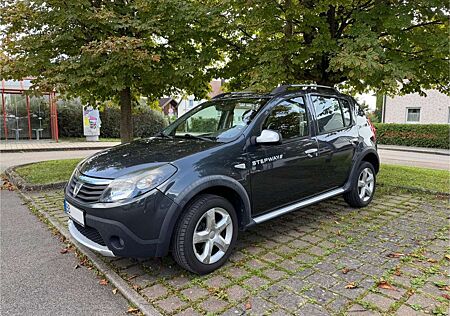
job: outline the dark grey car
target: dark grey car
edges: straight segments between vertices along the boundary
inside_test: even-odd
[[[237,239],[238,231],[334,196],[342,194],[352,207],[363,207],[370,203],[374,195],[379,162],[376,149],[375,130],[354,99],[330,87],[297,85],[280,86],[269,94],[243,93],[226,93],[200,105],[184,115],[154,137],[117,146],[91,156],[78,165],[65,191],[65,209],[70,215],[69,230],[79,242],[105,255],[135,257],[165,256],[170,252],[181,266],[195,273],[203,274],[215,270],[227,260]]]

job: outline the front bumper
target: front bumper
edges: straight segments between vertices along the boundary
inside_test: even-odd
[[[68,202],[83,211],[85,228],[69,220],[69,231],[76,240],[87,247],[106,256],[113,256],[143,258],[163,256],[167,254],[170,241],[171,230],[164,229],[165,224],[171,217],[169,210],[178,206],[172,200],[156,189],[136,201],[121,205],[117,203],[101,203],[91,204],[81,203],[66,193],[65,197]]]
[[[83,245],[90,249],[95,251],[105,256],[111,257],[115,256],[112,251],[108,249],[108,247],[100,245],[82,234],[77,228],[72,220],[68,219],[68,225],[69,231],[73,238]]]

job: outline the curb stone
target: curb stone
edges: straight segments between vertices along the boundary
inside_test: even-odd
[[[60,147],[38,148],[32,148],[10,149],[0,149],[0,153],[15,153],[34,152],[38,152],[59,151],[69,151],[90,150],[103,150],[109,148],[113,146],[108,146],[104,145],[106,146],[92,147]]]
[[[392,145],[378,144],[378,149],[384,150],[408,152],[421,153],[439,155],[450,156],[450,150],[434,148],[417,147],[399,146]]]
[[[107,266],[107,264],[100,259],[97,254],[77,242],[63,226],[37,207],[36,210],[50,222],[62,235],[74,245],[75,245],[80,252],[87,257],[98,270],[104,274],[107,279],[111,282],[111,284],[119,290],[123,296],[140,309],[140,310],[144,315],[153,316],[160,316],[161,314],[148,302],[128,285],[117,273]],[[33,201],[18,189],[17,191],[24,200],[33,204]]]
[[[30,163],[26,164],[18,165],[11,167],[7,168],[3,173],[9,178],[10,182],[18,188],[25,191],[32,191],[53,190],[65,188],[64,187],[67,181],[45,184],[30,184],[24,179],[16,172],[16,168],[22,167],[30,165],[35,163]]]

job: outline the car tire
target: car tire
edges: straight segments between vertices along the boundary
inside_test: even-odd
[[[375,192],[376,186],[376,173],[374,168],[372,164],[368,162],[362,162],[357,171],[354,175],[352,181],[352,186],[350,190],[344,194],[344,199],[350,206],[358,208],[364,207],[368,205],[372,200]]]
[[[197,274],[202,275],[212,272],[224,264],[230,256],[236,242],[238,231],[238,220],[233,205],[227,200],[217,195],[205,194],[199,196],[188,205],[178,221],[173,234],[171,246],[172,255],[175,261],[183,268]]]

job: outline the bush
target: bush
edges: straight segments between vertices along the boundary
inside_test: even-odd
[[[83,137],[83,128],[81,104],[74,102],[67,103],[63,101],[58,107],[58,119],[59,133],[60,137]],[[135,137],[150,137],[158,132],[167,125],[166,121],[162,113],[146,108],[140,107],[133,112],[133,128]],[[100,113],[101,124],[100,137],[107,138],[120,138],[120,109],[115,107],[105,107]]]
[[[450,141],[450,129],[449,125],[443,124],[397,124],[375,123],[374,125],[377,130],[377,139],[379,144],[393,145],[412,146],[434,148],[439,148],[450,149],[449,139]]]

